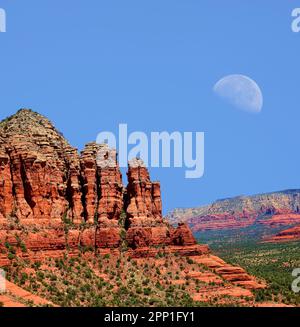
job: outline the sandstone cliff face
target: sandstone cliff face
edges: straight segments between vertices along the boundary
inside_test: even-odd
[[[126,239],[129,246],[135,249],[152,246],[175,246],[191,246],[196,245],[196,241],[188,226],[180,223],[177,230],[170,226],[166,221],[162,219],[162,208],[160,186],[159,182],[151,182],[148,171],[141,159],[134,159],[129,162],[128,173],[128,184],[125,199],[126,212],[127,216],[126,225],[128,227]]]
[[[55,128],[49,120],[39,114],[24,108],[0,123],[0,250],[6,251],[5,243],[19,248],[21,243],[30,251],[41,251],[59,251],[67,249],[74,252],[80,247],[98,249],[119,248],[125,241],[130,249],[140,249],[139,255],[149,252],[149,247],[169,247],[185,253],[201,251],[187,226],[181,224],[177,230],[170,226],[162,217],[160,186],[159,182],[151,182],[148,170],[140,159],[134,159],[129,163],[127,189],[123,186],[121,173],[118,165],[116,152],[104,144],[88,143],[80,155],[75,148],[71,147],[61,134]],[[192,248],[183,250],[184,246]]]
[[[39,221],[39,224],[49,223],[54,224],[61,221],[61,217],[67,217],[75,222],[81,221],[83,208],[81,201],[79,157],[76,150],[70,146],[63,137],[45,117],[27,110],[21,110],[16,114],[0,124],[0,149],[1,179],[0,195],[1,201],[0,206],[1,218],[15,217],[23,224],[29,224]]]
[[[96,155],[99,147],[96,143],[90,143],[85,146],[85,149],[81,153],[80,161],[82,181],[82,190],[84,202],[84,215],[88,223],[93,223],[95,219],[97,212],[98,197],[97,182],[98,178],[97,173]]]
[[[184,223],[179,223],[178,226],[178,228],[173,230],[172,237],[172,243],[175,245],[183,246],[187,246],[194,245],[195,243],[195,239],[189,227]]]
[[[127,176],[128,176],[128,183],[125,202],[127,217],[126,225],[128,226],[127,239],[128,245],[134,248],[170,243],[170,232],[169,227],[166,222],[163,221],[162,217],[161,206],[160,187],[159,183],[152,183],[150,180],[149,174],[143,162],[139,159],[130,160]]]
[[[144,220],[148,220],[151,222],[162,222],[162,206],[161,201],[160,186],[159,182],[151,182],[148,171],[141,159],[134,159],[129,162],[129,167],[127,175],[128,176],[127,197],[128,204],[127,207],[127,214],[130,220],[130,224],[134,224],[136,220],[138,223]]]
[[[120,228],[118,223],[123,206],[123,191],[122,176],[117,162],[116,151],[111,149],[106,145],[99,145],[95,143],[89,143],[81,153],[81,172],[83,184],[83,188],[82,193],[84,210],[84,216],[87,223],[92,224],[97,223],[97,227],[95,231],[95,246],[102,248],[107,248],[118,247],[120,244]]]
[[[124,205],[123,202],[123,190],[122,177],[117,161],[117,156],[115,150],[110,150],[107,145],[103,145],[105,146],[101,146],[97,154],[97,166],[98,182],[99,198],[97,214],[97,219],[101,224],[105,224],[109,221],[113,221],[117,223]]]

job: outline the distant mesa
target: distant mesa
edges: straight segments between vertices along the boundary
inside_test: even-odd
[[[250,196],[241,196],[219,200],[216,201],[210,205],[200,207],[184,209],[176,209],[169,213],[166,218],[172,224],[182,221],[188,224],[194,233],[205,231],[232,230],[242,230],[248,227],[258,227],[261,229],[272,233],[272,230],[282,229],[281,230],[300,225],[300,190],[296,189],[277,192],[261,194]],[[272,238],[269,240],[300,240],[300,236],[298,232],[298,227],[279,234],[277,238]],[[291,231],[295,231],[292,238]]]

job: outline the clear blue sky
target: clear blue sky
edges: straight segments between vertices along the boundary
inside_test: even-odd
[[[300,115],[299,101],[300,91],[300,34],[291,33],[291,12],[294,7],[300,7],[300,1],[276,0],[218,0],[153,0],[149,1],[133,0],[104,1],[100,0],[53,0],[33,1],[1,0],[0,5],[7,13],[7,33],[0,33],[0,117],[4,118],[22,107],[29,107],[49,117],[64,134],[73,145],[81,149],[85,143],[95,139],[98,132],[105,130],[116,132],[119,123],[127,123],[130,131],[202,131],[206,132],[205,151],[205,175],[199,180],[184,179],[184,171],[180,169],[151,169],[152,178],[161,180],[165,213],[173,207],[187,207],[208,203],[218,198],[300,187],[300,139],[299,135]],[[234,109],[216,98],[212,91],[215,82],[226,74],[245,74],[254,79],[260,86],[264,97],[264,106],[260,115],[254,115]]]

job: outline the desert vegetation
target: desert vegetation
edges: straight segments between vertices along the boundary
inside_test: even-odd
[[[265,279],[268,285],[267,289],[262,289],[254,291],[257,302],[270,301],[299,306],[300,304],[300,294],[294,293],[291,288],[291,285],[295,277],[292,276],[292,271],[296,268],[300,268],[300,242],[277,244],[264,244],[253,242],[250,240],[245,240],[245,242],[232,243],[228,250],[228,244],[226,244],[222,247],[219,242],[215,248],[215,251],[229,263],[241,266],[254,276]]]
[[[42,262],[37,261],[33,263],[19,258],[13,258],[10,266],[6,268],[8,279],[30,292],[50,301],[55,305],[64,306],[90,306],[94,307],[111,306],[206,306],[245,305],[246,298],[236,298],[224,295],[215,296],[205,301],[194,301],[192,295],[202,291],[211,291],[230,284],[224,280],[216,284],[214,281],[204,282],[192,277],[192,273],[198,272],[206,273],[211,271],[207,266],[194,262],[192,258],[182,257],[172,254],[158,253],[156,257],[144,259],[135,259],[123,254],[118,256],[110,254],[95,255],[91,252],[86,251],[74,257],[65,256],[61,258],[49,258]]]

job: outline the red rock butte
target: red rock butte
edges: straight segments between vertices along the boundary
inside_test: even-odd
[[[66,140],[47,118],[29,109],[21,109],[14,115],[0,122],[0,265],[8,264],[6,252],[8,244],[18,247],[20,242],[28,251],[18,253],[22,257],[40,258],[44,256],[58,256],[67,249],[70,256],[82,247],[92,248],[96,251],[105,250],[118,250],[126,248],[134,257],[154,256],[158,250],[180,253],[184,255],[201,254],[209,251],[207,246],[197,244],[187,224],[179,224],[178,228],[171,227],[162,217],[160,182],[151,182],[148,170],[140,159],[135,159],[129,162],[127,175],[128,179],[127,187],[123,186],[121,173],[118,165],[116,151],[104,144],[88,143],[80,154]]]

